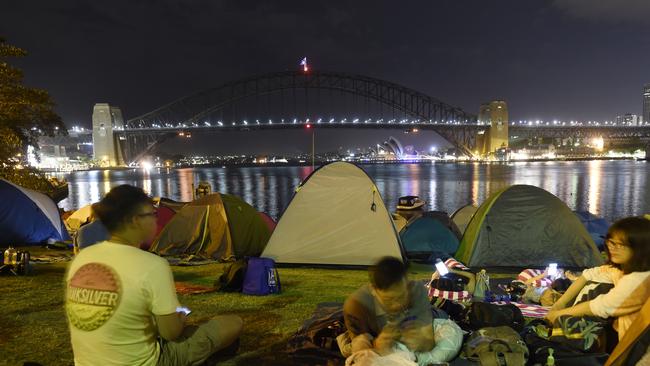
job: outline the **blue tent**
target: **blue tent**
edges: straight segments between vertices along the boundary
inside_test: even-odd
[[[458,236],[448,227],[437,218],[426,215],[413,220],[402,229],[400,233],[401,242],[408,259],[419,259],[429,261],[434,260],[437,258],[445,259],[451,256],[457,251],[459,243]]]
[[[0,179],[0,222],[0,245],[16,245],[39,244],[51,239],[59,241],[70,240],[69,235],[62,221],[56,204],[45,194],[21,187],[5,180]]]
[[[603,218],[586,211],[573,211],[585,227],[592,238],[597,247],[601,250],[604,248],[604,237],[606,236],[608,229],[611,225],[609,221]]]

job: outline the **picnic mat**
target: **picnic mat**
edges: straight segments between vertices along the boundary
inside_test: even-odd
[[[44,254],[36,256],[37,255],[30,255],[30,264],[39,264],[50,263],[65,262],[70,261],[73,257],[73,253],[58,253],[54,254]]]
[[[199,294],[213,292],[217,290],[212,286],[201,285],[184,282],[175,282],[176,292],[183,295]]]
[[[543,306],[534,304],[527,304],[516,302],[496,301],[498,302],[492,302],[493,304],[500,305],[511,304],[517,306],[521,310],[524,317],[537,318],[542,318],[546,316],[550,309],[550,307]]]
[[[163,258],[167,259],[170,265],[179,266],[194,266],[211,264],[216,263],[221,263],[217,260],[212,259],[208,259],[201,257],[192,255],[186,256],[167,256]]]

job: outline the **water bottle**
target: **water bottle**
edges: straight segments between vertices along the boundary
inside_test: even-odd
[[[555,360],[553,355],[554,351],[553,347],[548,349],[549,354],[548,358],[547,356],[546,366],[555,366]]]
[[[8,265],[9,263],[9,258],[10,254],[9,249],[12,247],[10,247],[4,251],[4,255],[3,262],[4,265]]]
[[[4,262],[2,262],[6,265],[15,265],[16,263],[16,255],[17,251],[12,247],[10,246],[4,253]]]

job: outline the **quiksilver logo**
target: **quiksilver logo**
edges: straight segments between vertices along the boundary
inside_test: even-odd
[[[71,278],[68,283],[66,295],[66,312],[71,325],[81,330],[90,331],[97,329],[106,323],[114,313],[119,304],[121,293],[121,288],[119,278],[113,270],[108,265],[97,263],[89,263],[80,267]]]

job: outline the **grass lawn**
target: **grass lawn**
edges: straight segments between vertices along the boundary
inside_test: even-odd
[[[287,340],[311,314],[317,303],[335,301],[343,302],[346,296],[367,281],[367,272],[363,270],[347,270],[292,268],[279,268],[283,289],[283,294],[259,297],[226,293],[213,293],[179,296],[180,302],[193,310],[190,320],[198,322],[220,314],[238,314],[245,322],[239,355],[222,363],[226,365],[284,365],[291,364],[284,352]],[[30,276],[4,276],[0,278],[0,350],[0,365],[21,365],[25,361],[37,362],[43,365],[73,365],[73,358],[64,311],[64,293],[63,280],[67,263],[39,264],[34,266],[34,274]],[[209,286],[222,273],[223,263],[192,267],[171,267],[176,280]],[[431,272],[427,267],[419,266],[411,270],[411,279],[429,278]],[[42,254],[43,250],[30,248],[31,255]]]

